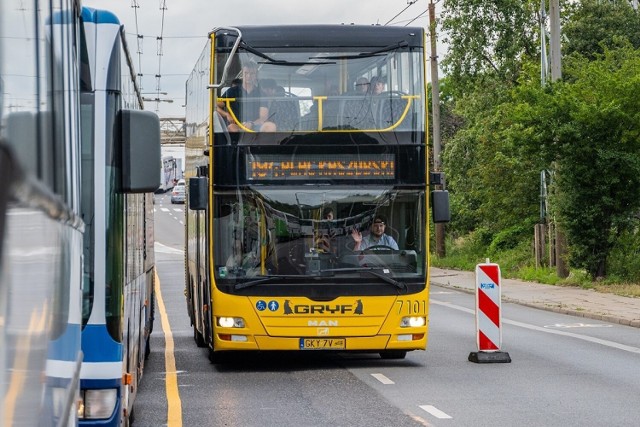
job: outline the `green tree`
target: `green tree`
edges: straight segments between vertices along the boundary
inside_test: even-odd
[[[519,80],[519,84],[509,91],[497,81],[494,87],[488,87],[484,96],[473,96],[459,108],[468,119],[467,126],[448,141],[445,153],[445,164],[452,188],[452,203],[457,219],[454,226],[458,232],[468,232],[480,226],[494,234],[506,229],[519,229],[529,237],[532,226],[539,218],[539,172],[547,167],[549,161],[542,155],[541,148],[543,141],[539,129],[545,125],[531,120],[545,113],[543,106],[548,97],[544,89],[540,87],[536,65],[523,66],[524,72]]]
[[[596,0],[585,0],[575,3],[569,3],[566,12],[563,28],[563,54],[568,55],[577,53],[593,60],[596,55],[603,53],[604,48],[612,48],[619,45],[619,40],[625,40],[629,42],[636,48],[640,48],[640,13],[632,8],[628,0],[612,0],[608,1]]]
[[[561,221],[566,230],[570,246],[570,260],[572,265],[586,269],[593,278],[607,276],[607,259],[617,234],[628,227],[633,216],[640,207],[640,99],[637,95],[640,91],[640,51],[628,46],[617,50],[605,50],[605,54],[593,62],[581,57],[567,63],[567,73],[573,80],[559,87],[558,108],[570,112],[569,120],[563,124],[563,131],[558,139],[557,163],[559,172],[558,187],[560,196],[557,201]]]
[[[448,45],[448,53],[442,63],[443,68],[460,93],[467,93],[475,88],[479,82],[492,75],[504,82],[515,82],[519,74],[522,57],[537,57],[538,53],[537,38],[539,1],[531,0],[445,0],[442,9],[442,28],[445,34],[444,40]]]
[[[450,46],[442,65],[447,75],[446,95],[443,99],[443,123],[456,125],[443,128],[443,162],[451,195],[452,211],[456,213],[448,230],[461,235],[482,226],[492,233],[521,219],[522,212],[530,210],[524,205],[530,198],[528,188],[525,197],[512,198],[514,189],[522,190],[530,184],[524,182],[528,174],[521,171],[509,173],[505,169],[522,167],[524,163],[515,158],[517,149],[498,132],[500,116],[498,109],[521,72],[523,59],[537,59],[538,51],[536,44],[538,25],[537,9],[540,2],[524,0],[444,0],[441,28],[445,31],[444,41]]]
[[[632,231],[638,224],[631,224],[640,207],[640,96],[640,53],[637,49],[640,30],[636,29],[638,14],[618,1],[569,3],[564,25],[569,38],[565,51],[563,80],[541,87],[536,37],[539,1],[477,0],[445,0],[443,19],[450,50],[444,62],[447,73],[446,113],[454,124],[445,135],[443,162],[451,193],[454,218],[450,230],[459,234],[480,230],[490,239],[505,230],[526,229],[538,216],[539,173],[553,164],[556,169],[553,204],[556,216],[569,241],[570,266],[586,270],[594,278],[607,275],[607,261],[618,236]]]

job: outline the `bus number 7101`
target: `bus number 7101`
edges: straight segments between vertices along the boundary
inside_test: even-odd
[[[426,315],[426,300],[401,300],[403,299],[397,301],[398,307],[398,314],[417,315],[421,314]]]

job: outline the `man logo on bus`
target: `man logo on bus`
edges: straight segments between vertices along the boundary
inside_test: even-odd
[[[364,313],[362,300],[358,300],[353,304],[350,305],[346,304],[299,304],[291,306],[290,301],[285,299],[284,308],[284,315],[295,314],[347,314],[351,313],[361,315]]]

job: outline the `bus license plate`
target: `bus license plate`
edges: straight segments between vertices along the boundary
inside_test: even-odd
[[[346,338],[300,338],[300,350],[341,350],[345,349]]]

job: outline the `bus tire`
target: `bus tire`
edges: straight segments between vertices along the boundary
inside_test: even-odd
[[[197,329],[196,325],[194,323],[193,327],[194,335],[194,340],[196,343],[197,347],[202,348],[206,346],[206,343],[203,336]]]
[[[144,360],[148,360],[151,353],[150,344],[150,336],[148,335],[145,341],[146,341],[145,345]]]
[[[135,420],[135,413],[134,408],[133,406],[126,421],[128,426],[130,426],[134,424]]]
[[[399,359],[403,359],[406,357],[407,351],[397,350],[386,350],[388,351],[384,351],[380,352],[380,354],[381,358],[386,360]]]

